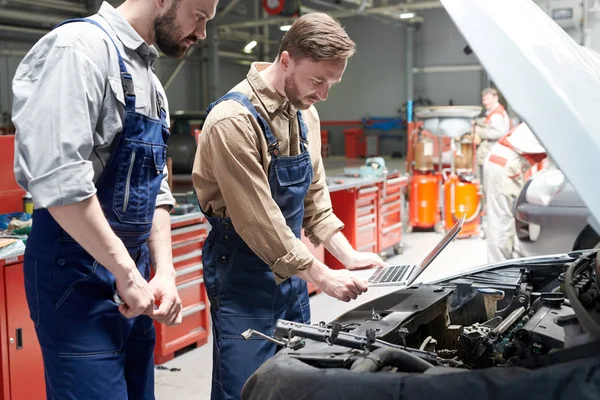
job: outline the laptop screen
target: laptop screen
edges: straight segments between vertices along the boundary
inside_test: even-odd
[[[445,235],[442,239],[423,260],[419,267],[415,269],[413,277],[409,280],[408,285],[412,284],[414,281],[431,263],[441,252],[454,238],[458,234],[462,228],[465,218],[465,214]]]

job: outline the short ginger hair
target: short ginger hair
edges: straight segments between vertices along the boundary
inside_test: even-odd
[[[306,14],[295,20],[291,27],[285,34],[282,39],[278,52],[278,57],[280,57],[283,51],[287,51],[293,59],[298,60],[308,58],[316,62],[320,61],[339,60],[349,59],[354,53],[356,45],[350,38],[340,23],[326,13],[319,13],[315,12]]]

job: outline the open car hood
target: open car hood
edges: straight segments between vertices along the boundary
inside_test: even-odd
[[[600,56],[592,50],[578,44],[540,8],[532,0],[441,0],[442,4],[487,72],[513,108],[528,125],[546,149],[548,153],[577,191],[596,220],[600,220],[600,203],[594,177],[600,167]]]

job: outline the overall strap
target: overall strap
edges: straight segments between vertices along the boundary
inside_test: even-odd
[[[298,110],[297,115],[298,120],[299,124],[300,135],[301,147],[301,152],[305,152],[307,151],[308,139],[307,140],[308,132],[308,128],[304,120],[302,111]]]
[[[241,93],[237,92],[229,92],[208,106],[207,110],[207,114],[219,103],[226,100],[233,100],[244,106],[260,124],[267,141],[269,150],[272,157],[276,158],[280,155],[278,141],[273,134],[268,124],[260,113],[256,109],[247,97]]]
[[[135,93],[133,80],[127,69],[118,47],[111,36],[102,25],[98,23],[98,22],[88,18],[74,18],[62,22],[54,27],[53,30],[68,23],[77,22],[85,22],[93,24],[99,28],[109,37],[115,48],[118,56],[119,66],[122,84],[126,100],[126,111],[130,111],[135,112]]]

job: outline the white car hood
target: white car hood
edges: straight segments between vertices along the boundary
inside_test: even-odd
[[[578,44],[541,9],[532,0],[440,0],[444,7],[492,79],[514,109],[529,126],[552,158],[578,192],[596,220],[600,220],[600,194],[594,177],[600,170],[600,55]]]

